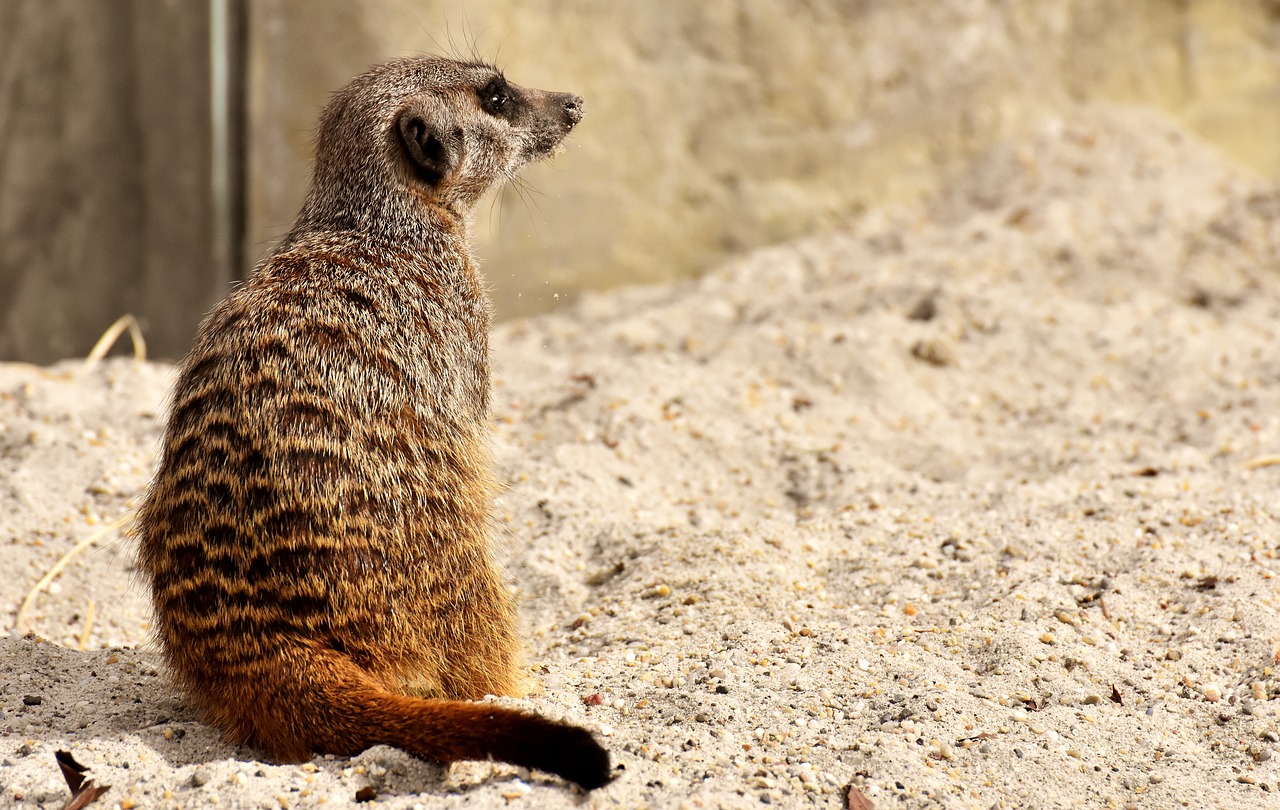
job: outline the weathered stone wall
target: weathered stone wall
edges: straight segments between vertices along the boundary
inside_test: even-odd
[[[211,220],[208,9],[164,0],[1,0],[0,11],[0,357],[43,362],[85,354],[96,339],[120,314],[136,313],[152,346],[170,357],[186,350],[199,317],[227,290],[227,269],[216,267]]]
[[[651,281],[695,273],[731,253],[836,224],[868,206],[909,199],[935,188],[974,155],[1033,121],[1079,101],[1116,101],[1153,105],[1262,173],[1280,174],[1280,4],[1272,0],[1030,0],[1026,2],[907,0],[723,0],[695,4],[636,0],[393,0],[355,5],[341,0],[254,0],[252,19],[250,201],[251,254],[258,255],[286,226],[304,191],[313,119],[329,91],[372,62],[417,51],[471,50],[496,59],[516,82],[579,92],[587,98],[587,115],[566,155],[525,173],[532,191],[508,190],[477,225],[480,247],[503,314],[542,309],[582,288]]]

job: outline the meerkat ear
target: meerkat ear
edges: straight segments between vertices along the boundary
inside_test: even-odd
[[[407,156],[423,180],[432,186],[436,186],[458,167],[461,156],[462,141],[461,132],[444,130],[436,126],[421,109],[409,108],[401,113],[396,124],[401,142]]]

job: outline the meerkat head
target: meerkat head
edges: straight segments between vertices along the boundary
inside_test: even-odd
[[[363,74],[334,96],[322,115],[316,149],[315,177],[298,226],[311,229],[330,226],[387,231],[419,205],[437,205],[465,218],[486,191],[511,178],[522,165],[555,154],[564,138],[583,117],[583,100],[576,95],[524,88],[508,81],[496,67],[478,62],[462,62],[439,57],[418,57],[390,62]]]

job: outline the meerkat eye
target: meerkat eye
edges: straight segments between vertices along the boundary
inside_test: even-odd
[[[506,116],[510,114],[513,100],[509,89],[506,83],[502,78],[498,77],[489,82],[479,93],[482,108],[491,115],[500,116]]]

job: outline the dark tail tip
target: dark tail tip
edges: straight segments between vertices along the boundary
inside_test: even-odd
[[[526,762],[532,767],[554,774],[587,790],[597,789],[612,781],[610,757],[608,751],[601,746],[590,732],[578,727],[556,724],[542,740],[538,750],[530,751]]]
[[[582,728],[550,720],[537,715],[508,711],[499,714],[491,712],[489,717],[502,723],[501,732],[489,734],[489,754],[495,759],[543,771],[558,776],[587,790],[599,788],[611,781],[610,755],[596,740],[590,732]]]
[[[381,696],[387,707],[378,725],[385,733],[365,741],[366,745],[382,742],[397,746],[423,759],[444,762],[491,759],[543,771],[558,776],[589,791],[601,787],[611,780],[610,755],[586,729],[548,719],[541,716],[490,704],[442,700],[425,700],[400,696]]]

